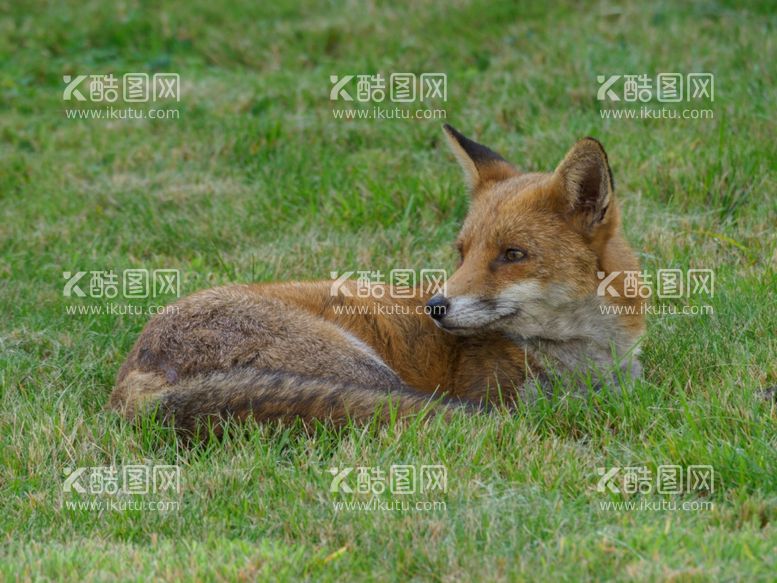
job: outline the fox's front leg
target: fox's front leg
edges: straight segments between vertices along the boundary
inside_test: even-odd
[[[541,394],[548,398],[557,392],[584,395],[606,389],[617,392],[628,389],[642,374],[642,366],[638,359],[639,351],[637,346],[617,357],[618,349],[615,345],[594,348],[592,343],[573,340],[565,342],[536,341],[523,343],[527,353],[537,365],[528,374],[522,388],[523,395],[529,400],[534,400]]]

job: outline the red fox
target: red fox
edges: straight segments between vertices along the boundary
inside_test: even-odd
[[[471,193],[471,206],[457,241],[460,263],[441,294],[396,300],[389,292],[360,298],[358,293],[331,294],[332,281],[233,285],[201,291],[177,301],[174,309],[153,317],[147,324],[119,372],[108,406],[131,419],[151,407],[185,432],[195,431],[203,421],[218,426],[221,419],[365,420],[385,413],[388,400],[400,416],[428,409],[447,414],[458,409],[470,410],[489,403],[514,403],[559,382],[573,389],[595,388],[617,374],[639,375],[638,342],[644,329],[643,300],[623,293],[625,273],[639,271],[638,260],[623,236],[609,161],[601,143],[588,137],[575,144],[553,173],[523,173],[495,152],[444,125],[446,137],[467,178]],[[603,274],[616,293],[598,294]]]

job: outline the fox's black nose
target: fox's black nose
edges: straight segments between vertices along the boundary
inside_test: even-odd
[[[426,305],[427,313],[434,319],[438,321],[445,317],[449,304],[448,299],[443,296],[438,294],[431,298]]]

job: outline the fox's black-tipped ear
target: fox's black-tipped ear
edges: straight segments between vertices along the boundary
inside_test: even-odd
[[[596,139],[588,137],[576,143],[556,169],[554,175],[561,190],[562,206],[569,212],[580,216],[588,227],[593,227],[604,220],[613,197],[614,185],[607,155],[601,143]]]
[[[468,138],[446,123],[443,128],[449,144],[452,150],[464,172],[470,186],[473,191],[487,182],[501,180],[518,174],[517,170],[500,155],[487,147]]]

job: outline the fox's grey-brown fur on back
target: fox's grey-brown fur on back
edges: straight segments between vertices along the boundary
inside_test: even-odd
[[[411,389],[372,349],[335,324],[319,318],[287,301],[262,295],[262,286],[235,285],[203,291],[183,299],[149,322],[121,369],[109,405],[129,418],[151,409],[174,421],[179,429],[192,433],[199,422],[213,421],[215,426],[221,418],[268,420],[301,418],[341,421],[370,419],[381,406],[385,415],[392,409],[402,416],[433,406],[447,410],[457,404]]]

